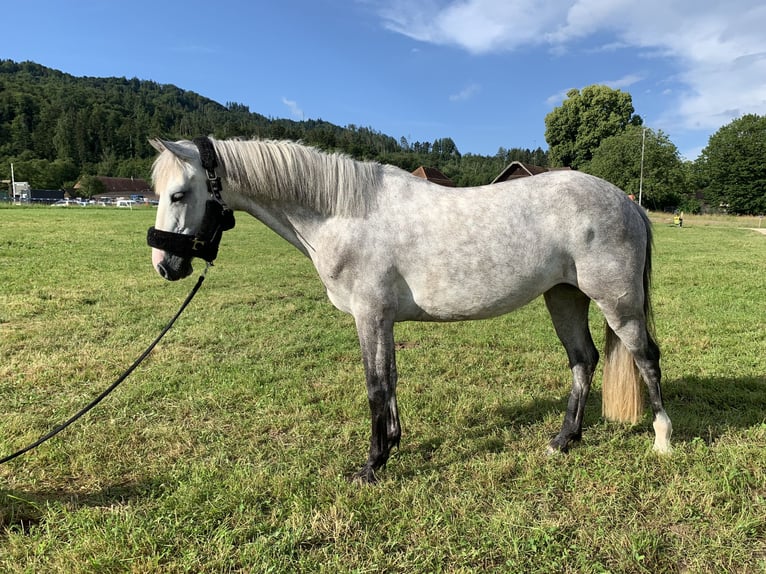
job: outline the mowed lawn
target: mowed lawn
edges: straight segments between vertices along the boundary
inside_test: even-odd
[[[759,225],[758,218],[685,218],[683,230],[669,224],[672,218],[655,215],[655,320],[662,351],[666,408],[674,423],[674,453],[666,458],[653,454],[650,414],[636,427],[606,422],[600,417],[600,372],[588,402],[583,440],[566,455],[547,457],[544,449],[561,424],[570,385],[568,365],[540,299],[514,314],[481,322],[397,325],[399,400],[404,439],[375,485],[363,486],[347,480],[367,457],[369,414],[353,319],[332,308],[308,260],[248,215],[238,214],[236,228],[224,235],[219,258],[195,300],[150,358],[95,410],[43,446],[0,467],[0,572],[70,572],[382,572],[763,573],[766,569],[766,236],[748,229]],[[188,280],[168,284],[153,272],[144,236],[155,215],[153,209],[11,208],[0,208],[0,456],[13,452],[62,422],[117,378],[161,330],[191,288],[203,265]],[[603,340],[602,319],[594,307],[591,324],[599,349]]]

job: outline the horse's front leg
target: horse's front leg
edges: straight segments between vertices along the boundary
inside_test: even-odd
[[[365,482],[372,482],[376,480],[375,471],[385,465],[389,457],[392,447],[399,445],[401,432],[396,400],[397,373],[395,359],[393,327],[393,319],[385,316],[377,315],[355,316],[365,370],[368,399],[371,413],[371,436],[368,460],[354,477]]]

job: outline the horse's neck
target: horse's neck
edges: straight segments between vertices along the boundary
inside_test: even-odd
[[[320,216],[308,210],[287,204],[257,201],[254,199],[241,196],[227,201],[233,209],[248,212],[291,244],[308,257],[311,257],[311,240],[317,228],[322,222]]]

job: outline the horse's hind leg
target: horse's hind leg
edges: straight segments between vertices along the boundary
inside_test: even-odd
[[[395,358],[393,327],[393,320],[380,316],[370,315],[355,316],[365,370],[368,398],[371,415],[371,434],[369,455],[366,464],[356,473],[356,478],[366,482],[376,481],[375,471],[387,463],[392,447],[399,445],[401,433],[396,397],[397,372]]]
[[[647,331],[647,352],[643,354],[634,352],[634,360],[647,386],[649,398],[653,413],[653,426],[655,433],[654,450],[659,453],[671,453],[670,439],[672,432],[672,423],[664,408],[660,384],[661,374],[659,363],[660,350]]]
[[[653,413],[653,425],[655,432],[654,450],[660,453],[667,453],[671,451],[670,440],[672,432],[672,423],[664,408],[661,390],[660,350],[647,328],[646,318],[624,321],[620,323],[605,313],[609,325],[631,354],[648,391],[649,400]]]
[[[569,285],[561,284],[555,286],[543,295],[557,334],[566,350],[573,376],[573,383],[562,428],[558,435],[552,439],[549,445],[549,452],[565,451],[570,443],[581,438],[584,409],[599,356],[598,352],[593,342],[588,323],[588,312],[590,299],[577,288]]]

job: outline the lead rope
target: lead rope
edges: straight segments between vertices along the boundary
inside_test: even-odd
[[[87,405],[74,415],[63,423],[57,426],[33,443],[0,460],[0,465],[14,459],[35,448],[58,434],[76,421],[96,406],[131,374],[146,358],[171,328],[199,290],[211,265],[207,263],[204,271],[193,288],[180,307],[178,311],[168,323],[157,337],[148,347],[121,376]]]

